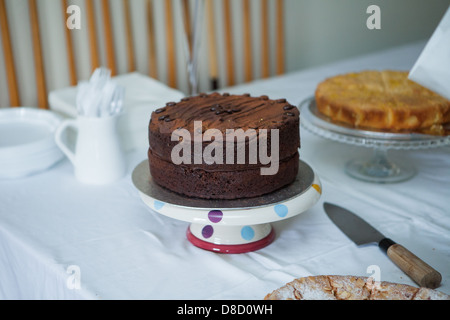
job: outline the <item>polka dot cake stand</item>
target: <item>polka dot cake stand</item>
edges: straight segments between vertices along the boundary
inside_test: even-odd
[[[148,160],[143,160],[134,170],[132,174],[132,182],[138,190],[141,198],[146,205],[151,209],[162,215],[190,223],[186,233],[188,239],[193,245],[206,250],[221,253],[243,253],[258,250],[272,243],[275,238],[275,233],[271,223],[293,217],[311,208],[319,199],[321,195],[321,184],[318,177],[308,164],[300,160],[299,171],[295,181],[290,185],[270,194],[254,198],[230,200],[212,200],[193,198],[177,194],[159,186],[153,181],[149,171]]]

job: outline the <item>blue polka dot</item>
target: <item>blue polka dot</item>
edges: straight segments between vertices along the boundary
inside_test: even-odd
[[[243,239],[248,241],[252,240],[255,234],[254,230],[249,226],[244,226],[241,230],[241,236]]]
[[[163,202],[155,200],[154,202],[154,206],[155,210],[159,210],[166,204]]]
[[[287,206],[282,204],[279,204],[274,207],[274,209],[275,211],[278,216],[284,218],[282,217],[286,217],[288,213],[288,209]]]

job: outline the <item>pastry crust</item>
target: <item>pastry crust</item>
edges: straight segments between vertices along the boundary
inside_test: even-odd
[[[417,288],[409,285],[387,282],[375,282],[372,278],[366,277],[331,275],[321,275],[299,278],[294,280],[266,295],[264,300],[450,300],[450,296],[439,291],[427,288]]]
[[[355,127],[373,129],[391,132],[420,132],[429,134],[446,135],[445,124],[450,122],[450,101],[435,93],[408,79],[408,73],[401,71],[375,71],[369,70],[360,72],[343,74],[328,78],[318,85],[315,94],[316,104],[318,111],[327,116],[334,122],[346,124]]]

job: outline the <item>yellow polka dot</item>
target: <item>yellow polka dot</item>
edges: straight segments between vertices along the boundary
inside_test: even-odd
[[[322,194],[322,191],[320,186],[316,184],[312,184],[312,187],[320,194]]]

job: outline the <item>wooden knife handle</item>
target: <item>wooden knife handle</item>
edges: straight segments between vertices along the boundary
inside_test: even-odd
[[[390,259],[402,270],[418,284],[422,287],[425,287],[433,289],[437,288],[440,284],[442,278],[441,274],[400,244],[393,243],[387,250],[387,254]]]

